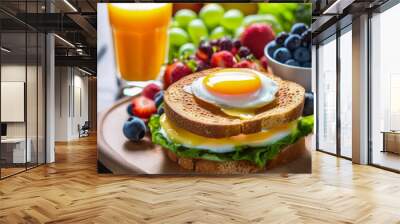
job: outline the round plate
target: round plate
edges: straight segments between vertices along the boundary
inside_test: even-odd
[[[199,174],[194,172],[183,169],[176,163],[170,160],[164,152],[161,147],[152,143],[149,134],[141,142],[132,142],[125,138],[122,131],[123,124],[129,117],[126,110],[131,98],[127,97],[118,101],[110,108],[103,113],[99,114],[97,139],[98,149],[98,157],[99,161],[114,173],[119,174]],[[308,149],[306,153],[291,163],[269,170],[265,171],[265,173],[311,173],[311,157]],[[310,148],[311,137],[306,137],[306,149]]]

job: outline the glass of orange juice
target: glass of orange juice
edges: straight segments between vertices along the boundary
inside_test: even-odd
[[[120,77],[125,81],[142,81],[155,80],[158,76],[161,70],[162,65],[166,62],[166,58],[168,29],[172,14],[172,3],[108,3],[108,8],[109,18],[113,35],[116,60]]]

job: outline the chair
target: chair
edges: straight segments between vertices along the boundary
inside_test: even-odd
[[[90,125],[89,121],[85,121],[85,122],[82,126],[78,125],[79,137],[79,138],[83,137],[87,137],[89,134]]]

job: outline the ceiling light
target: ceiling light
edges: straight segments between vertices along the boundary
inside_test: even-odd
[[[56,34],[53,35],[62,41],[66,44],[73,48],[75,48],[75,45],[74,45],[70,42],[60,36]]]
[[[93,75],[91,73],[85,70],[78,67],[78,71],[79,70],[84,73],[90,76]]]
[[[324,11],[322,14],[325,15],[335,15],[342,14],[344,9],[346,8],[354,2],[356,0],[337,0],[325,10]]]
[[[64,0],[64,3],[68,5],[74,12],[78,12],[78,11],[68,0]]]
[[[7,53],[10,53],[12,51],[4,47],[1,47],[1,49],[0,47],[1,51],[3,51]]]

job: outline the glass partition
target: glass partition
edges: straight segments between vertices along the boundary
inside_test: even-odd
[[[336,88],[336,38],[334,35],[324,43],[320,44],[318,48],[318,75],[317,79],[318,83],[317,90],[317,103],[318,109],[317,116],[318,118],[317,149],[336,154],[336,97],[337,93]]]
[[[45,62],[46,58],[45,45],[46,43],[45,34],[16,19],[10,14],[6,14],[0,11],[0,20],[6,20],[19,25],[10,26],[0,21],[0,45],[1,49],[0,66],[0,90],[1,95],[0,100],[1,141],[0,148],[0,179],[12,175],[27,170],[45,162],[45,95],[46,91],[45,78]],[[27,1],[14,2],[10,1],[0,1],[0,7],[6,7],[14,9],[22,16],[24,12],[33,13],[38,13],[43,11],[44,1],[30,1],[27,6]]]
[[[38,155],[38,141],[37,137],[38,131],[38,85],[38,65],[37,67],[38,59],[38,51],[37,46],[38,36],[36,32],[28,32],[27,35],[27,73],[27,91],[26,98],[27,128],[27,150],[31,151],[30,156],[30,160],[27,164],[28,168],[33,167],[37,165]]]
[[[7,33],[3,32],[1,35],[1,44],[2,48],[8,51],[2,50],[1,65],[1,104],[0,108],[1,112],[2,134],[1,145],[2,167],[2,178],[25,170],[27,162],[31,162],[31,152],[30,143],[27,142],[27,128],[25,108],[26,108],[26,91],[27,87],[26,83],[27,73],[27,39],[26,32],[11,32]]]

